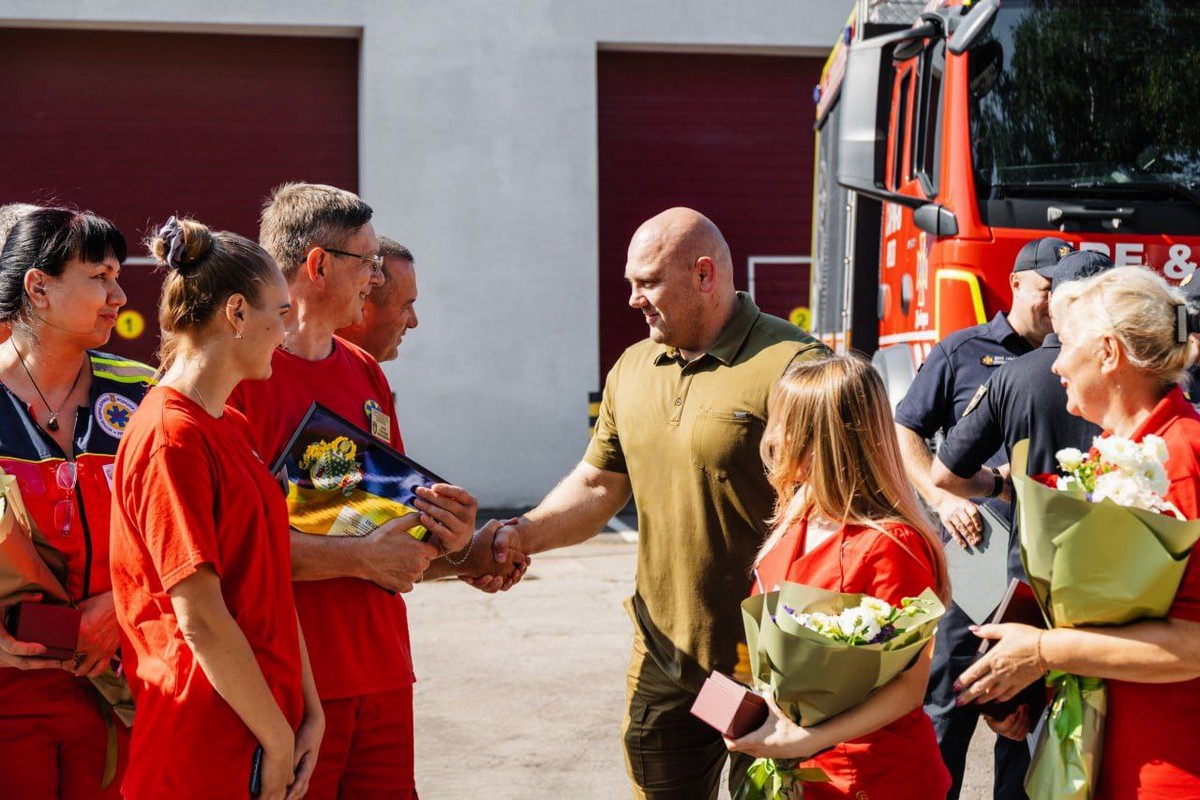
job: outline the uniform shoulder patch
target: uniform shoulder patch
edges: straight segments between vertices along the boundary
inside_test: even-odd
[[[979,386],[968,405],[964,410],[962,414],[964,418],[972,412],[979,404],[983,399],[988,391],[988,384],[984,384]]]

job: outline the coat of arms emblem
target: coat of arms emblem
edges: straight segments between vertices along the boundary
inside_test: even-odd
[[[340,491],[345,495],[350,495],[364,478],[361,466],[357,461],[357,444],[351,439],[345,436],[340,436],[330,441],[317,440],[307,447],[298,464],[301,470],[307,470],[314,488],[325,491]]]

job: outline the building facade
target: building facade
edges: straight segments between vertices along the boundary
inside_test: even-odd
[[[254,237],[261,200],[285,179],[329,182],[358,191],[376,210],[376,230],[408,245],[418,258],[420,328],[406,338],[398,360],[385,366],[397,397],[406,442],[412,456],[476,493],[485,506],[533,504],[578,460],[586,444],[588,399],[621,349],[645,334],[641,316],[625,306],[624,249],[638,221],[671,205],[689,204],[709,214],[728,234],[741,288],[752,289],[762,308],[783,315],[806,304],[812,197],[812,87],[849,10],[850,0],[764,0],[755,3],[555,0],[388,2],[377,0],[206,1],[84,0],[54,3],[0,0],[0,71],[7,114],[0,133],[0,202],[62,200],[116,219],[133,244],[173,212]],[[159,278],[133,262],[123,275],[132,300],[112,349],[148,357],[157,345],[153,313]]]

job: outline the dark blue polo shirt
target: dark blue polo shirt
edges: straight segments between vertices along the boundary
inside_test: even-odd
[[[1004,313],[1000,312],[987,323],[957,331],[934,346],[895,413],[896,422],[929,439],[939,433],[948,434],[958,423],[980,389],[999,368],[1034,349],[1029,342],[1011,327]],[[995,499],[971,498],[977,503],[984,503],[1005,520],[1011,517],[1011,505]],[[986,460],[987,466],[999,466],[1007,462],[998,443]],[[1012,571],[1012,551],[1010,546],[1010,575]],[[1019,555],[1016,560],[1019,569]]]
[[[1024,439],[1030,439],[1028,470],[1031,475],[1059,472],[1055,454],[1061,448],[1074,447],[1086,452],[1091,446],[1092,439],[1101,433],[1100,427],[1066,411],[1067,396],[1059,378],[1051,368],[1061,349],[1057,335],[1051,333],[1040,348],[1017,359],[996,372],[985,386],[978,400],[960,420],[938,451],[938,458],[955,474],[965,478],[974,475],[998,448],[1002,448],[1007,462],[1011,458],[1012,446]]]
[[[69,426],[70,414],[75,414],[73,452],[65,454],[35,420],[28,405],[4,385],[0,383],[0,468],[16,479],[29,514],[45,536],[50,547],[61,554],[65,562],[67,591],[74,601],[110,590],[111,584],[108,561],[112,471],[115,454],[129,420],[156,377],[153,369],[146,365],[101,352],[89,351],[92,378],[87,405],[74,408],[62,407],[62,423]]]
[[[932,438],[939,432],[948,433],[957,423],[981,386],[1002,366],[1033,349],[1029,342],[1011,327],[1002,311],[989,322],[955,332],[934,346],[895,412],[895,421],[927,438]],[[1005,460],[998,460],[994,465],[1002,464]]]

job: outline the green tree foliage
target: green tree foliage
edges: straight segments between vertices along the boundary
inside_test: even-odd
[[[1130,2],[1126,0],[1020,0],[1005,4],[987,42],[972,52],[973,126],[977,172],[986,183],[1092,182],[1137,181],[1170,176],[1190,183],[1200,177],[1200,125],[1200,4],[1172,2]]]

